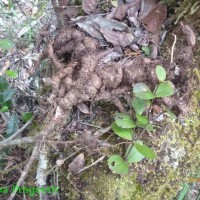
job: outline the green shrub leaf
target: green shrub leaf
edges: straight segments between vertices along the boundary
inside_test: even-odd
[[[128,114],[124,113],[117,113],[116,118],[115,116],[115,121],[117,125],[118,126],[122,128],[134,128],[135,126],[135,124],[133,120]]]
[[[137,142],[135,144],[135,148],[145,157],[150,159],[154,159],[156,156],[156,154],[152,149],[147,146],[143,144],[141,144]]]
[[[129,170],[128,165],[119,155],[113,155],[109,157],[108,161],[108,165],[110,169],[111,169],[113,173],[122,174],[127,174]]]
[[[11,78],[16,78],[17,77],[17,73],[13,70],[8,70],[4,73]]]
[[[165,97],[170,96],[174,94],[174,89],[173,85],[170,81],[166,81],[164,82],[163,82],[159,84],[157,89],[155,93],[155,96],[158,97]]]
[[[13,95],[14,95],[14,90],[10,88],[7,88],[3,93],[3,101],[5,102],[11,100]]]
[[[146,84],[142,83],[139,83],[135,84],[135,85],[133,89],[133,93],[134,91],[135,96],[141,99],[147,100],[150,99],[154,99],[155,97],[154,95]]]
[[[33,115],[33,113],[29,112],[25,112],[23,113],[22,114],[22,120],[25,122],[29,121],[32,117]]]
[[[3,106],[0,110],[0,112],[7,112],[9,110],[8,106]]]
[[[132,107],[134,108],[135,112],[141,115],[150,104],[150,100],[145,100],[135,97],[137,98],[134,98],[131,102]]]
[[[7,39],[1,39],[0,42],[0,48],[3,50],[7,50],[11,49],[14,45],[13,45],[12,41],[11,41]]]
[[[5,91],[8,87],[8,84],[5,78],[1,76],[0,77],[0,92],[4,92],[4,89]]]
[[[144,157],[135,147],[136,146],[129,145],[128,149],[127,147],[126,156],[125,154],[127,162],[130,163],[136,163],[141,161]],[[139,143],[142,144],[142,143],[143,142]],[[130,149],[131,147],[131,151]]]
[[[136,114],[136,120],[137,118],[136,123],[136,125],[137,127],[144,128],[149,131],[153,131],[153,127],[152,124],[151,124],[146,116]]]
[[[151,52],[150,48],[148,46],[144,46],[143,45],[142,50],[145,54],[147,56],[149,56]]]
[[[133,130],[131,129],[122,128],[118,126],[117,125],[115,121],[113,124],[112,122],[111,128],[112,126],[112,130],[116,133],[115,134],[124,139],[126,139],[132,141],[133,134]]]
[[[156,68],[156,73],[157,77],[159,80],[160,81],[164,81],[166,78],[166,72],[164,68],[160,65],[157,65]]]
[[[13,114],[9,117],[7,126],[6,131],[6,137],[8,137],[15,133],[19,128],[18,126],[19,122],[19,119],[17,114],[15,113]]]

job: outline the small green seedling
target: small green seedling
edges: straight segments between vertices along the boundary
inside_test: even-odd
[[[148,46],[144,46],[143,45],[142,50],[145,54],[147,56],[149,56],[151,52],[150,48]]]
[[[13,70],[6,70],[5,74],[9,77],[12,78],[17,78],[17,72]]]
[[[159,83],[155,88],[153,92],[150,89],[145,83],[138,83],[134,85],[133,91],[135,98],[130,102],[135,112],[135,117],[134,115],[135,120],[129,115],[125,113],[120,113],[116,114],[115,121],[111,126],[115,134],[124,139],[132,142],[128,147],[126,151],[124,160],[120,155],[113,155],[109,157],[108,161],[108,165],[112,172],[119,174],[124,174],[128,173],[129,169],[129,164],[134,163],[140,162],[144,158],[152,159],[156,158],[156,153],[152,149],[145,145],[142,141],[134,140],[135,136],[135,128],[141,128],[150,132],[154,130],[152,125],[148,119],[148,116],[142,115],[146,109],[150,108],[152,101],[157,98],[165,97],[170,96],[174,94],[174,89],[173,84],[169,81],[165,81],[166,77],[166,72],[164,68],[159,64],[156,68],[156,73]]]

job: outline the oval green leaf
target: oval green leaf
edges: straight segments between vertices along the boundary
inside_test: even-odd
[[[7,88],[3,93],[3,101],[5,102],[11,100],[13,95],[14,95],[14,90],[10,88]]]
[[[166,78],[166,72],[164,68],[160,65],[157,65],[156,68],[156,73],[157,77],[159,80],[160,81],[164,81]]]
[[[0,48],[3,50],[7,50],[11,49],[14,45],[13,45],[12,41],[11,41],[7,39],[1,39],[0,42]]]
[[[129,145],[128,149],[127,147],[126,156],[125,154],[127,162],[130,163],[136,163],[141,161],[144,157],[135,147],[136,146]],[[130,149],[131,147],[131,151]],[[142,142],[141,143],[142,145]]]
[[[145,100],[135,97],[137,98],[134,98],[131,102],[131,106],[134,108],[135,112],[141,115],[150,104],[150,100]]]
[[[113,155],[109,157],[108,161],[108,165],[110,169],[111,169],[113,173],[122,174],[127,174],[129,170],[128,163],[127,163],[118,155]]]
[[[132,141],[133,134],[133,130],[132,129],[128,129],[122,128],[116,125],[118,124],[114,123],[116,122],[112,123],[111,128],[112,126],[112,130],[113,130],[115,134],[124,139],[126,139],[130,141]]]
[[[163,97],[172,96],[174,93],[174,88],[173,84],[169,81],[164,81],[166,82],[163,82],[159,84],[157,89],[155,93],[155,96],[158,97]]]
[[[128,114],[124,113],[118,113],[115,118],[115,121],[117,125],[118,126],[122,128],[134,128],[135,126],[135,124],[133,120]]]
[[[134,91],[135,96],[141,99],[147,100],[150,99],[154,99],[155,97],[155,96],[151,91],[147,85],[143,83],[139,83],[135,84],[135,85],[133,89],[133,93]]]
[[[145,157],[150,159],[154,159],[156,157],[156,153],[150,148],[147,146],[143,144],[141,144],[137,142],[136,141],[135,145],[134,145],[137,150]]]

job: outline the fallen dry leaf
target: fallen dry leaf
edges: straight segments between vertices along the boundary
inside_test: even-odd
[[[101,32],[107,41],[108,42],[112,43],[114,47],[115,46],[118,46],[125,47],[129,45],[133,42],[134,38],[134,36],[130,33],[124,33],[123,31],[123,33],[115,31],[100,29]]]
[[[69,172],[73,173],[77,173],[79,171],[84,167],[85,167],[85,162],[84,153],[79,154],[77,157],[76,156],[70,164],[69,165],[69,169],[68,167]]]
[[[140,15],[140,19],[141,19],[145,18],[148,14],[156,5],[155,0],[141,0],[141,4]]]
[[[85,114],[89,114],[90,113],[89,110],[88,106],[86,104],[82,103],[78,104],[77,106],[81,112]]]
[[[167,13],[167,7],[163,4],[158,4],[145,16],[147,17],[142,18],[141,21],[144,25],[147,31],[148,30],[150,32],[157,32],[160,28],[162,24],[166,17]]]
[[[190,45],[192,48],[196,43],[196,36],[194,32],[190,26],[188,25],[184,25],[183,23],[181,24],[182,30],[184,33],[185,33],[187,42],[189,46]]]

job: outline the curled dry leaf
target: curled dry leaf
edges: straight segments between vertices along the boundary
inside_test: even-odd
[[[145,26],[146,30],[148,30],[150,32],[157,32],[161,26],[166,17],[167,13],[167,7],[163,4],[157,4],[145,17],[141,19],[141,21]]]
[[[83,168],[85,167],[85,162],[84,153],[79,154],[77,157],[76,156],[70,164],[69,165],[69,169],[68,167],[69,172],[73,173],[77,173],[78,172]]]
[[[82,5],[82,7],[85,13],[89,14],[94,13],[97,11],[97,7],[96,9],[97,5],[97,0],[83,0]]]
[[[196,36],[194,32],[190,26],[189,25],[185,25],[182,23],[181,22],[182,30],[186,36],[186,38],[188,45],[190,45],[192,48],[196,43]]]
[[[89,110],[88,106],[86,104],[82,103],[78,104],[77,106],[81,112],[85,114],[89,114],[90,113]]]

